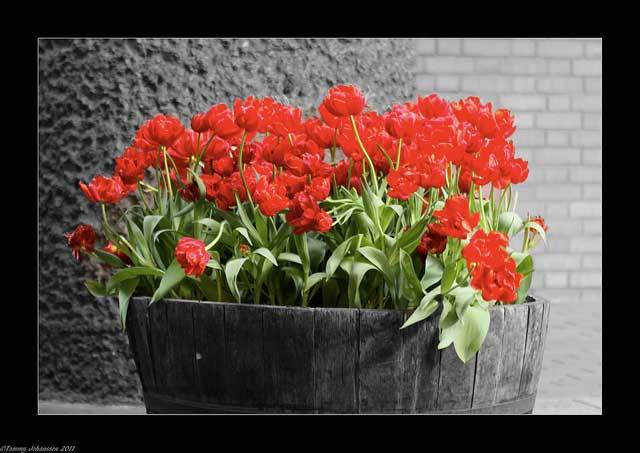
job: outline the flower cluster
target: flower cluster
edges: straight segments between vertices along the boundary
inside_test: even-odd
[[[237,99],[231,104],[218,103],[191,116],[188,126],[172,115],[159,114],[140,125],[129,145],[115,158],[113,175],[99,175],[79,187],[90,201],[102,205],[106,245],[96,250],[97,233],[85,224],[65,236],[77,260],[84,252],[120,269],[114,283],[102,286],[92,281],[91,290],[102,295],[112,293],[123,282],[140,285],[138,292],[150,292],[154,301],[168,294],[174,297],[259,302],[268,297],[269,303],[406,309],[429,303],[427,296],[439,293],[445,302],[462,304],[449,312],[463,318],[471,290],[473,307],[494,303],[521,303],[531,282],[532,260],[529,251],[548,229],[542,217],[518,217],[511,189],[528,178],[528,162],[516,156],[514,143],[515,119],[509,110],[498,109],[474,96],[451,102],[433,94],[390,107],[383,114],[371,109],[362,91],[351,84],[331,87],[317,109],[317,116],[304,117],[301,110],[270,97]],[[133,194],[141,201],[125,211],[126,234],[121,234],[108,221],[107,210]],[[525,235],[521,253],[509,249],[509,240],[521,231]]]

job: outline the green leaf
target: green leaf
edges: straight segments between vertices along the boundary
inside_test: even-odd
[[[326,272],[327,277],[327,281],[333,275],[348,252],[352,242],[358,236],[354,236],[347,239],[338,246],[333,252],[327,261],[325,273]]]
[[[340,292],[340,285],[336,279],[330,279],[324,282],[322,287],[323,307],[333,307],[337,306],[339,300]]]
[[[376,248],[372,247],[360,247],[357,251],[372,264],[376,267],[378,271],[382,274],[388,284],[392,285],[395,281],[395,277],[392,270],[387,257],[382,251]]]
[[[274,266],[278,266],[277,260],[269,249],[263,247],[263,248],[256,249],[253,253],[257,254],[262,256],[271,262]]]
[[[298,264],[302,264],[302,261],[299,255],[292,253],[287,252],[283,252],[278,255],[278,260],[292,262]]]
[[[449,262],[445,267],[444,272],[442,278],[441,286],[443,292],[447,292],[452,286],[455,280],[457,273],[457,262]]]
[[[253,222],[249,218],[237,194],[236,195],[237,211],[242,221],[242,223],[247,230],[252,239],[260,246],[264,246],[261,238],[257,231],[253,225]]]
[[[400,250],[401,249],[410,254],[413,253],[416,248],[419,244],[425,229],[425,227],[428,221],[427,217],[422,218],[399,236],[396,243],[395,250]]]
[[[107,264],[115,268],[122,268],[126,267],[125,263],[117,256],[103,250],[98,249],[94,249],[95,255],[101,260]]]
[[[523,277],[520,283],[517,293],[517,298],[515,303],[518,304],[523,303],[526,298],[532,282],[533,273],[529,273]]]
[[[253,245],[253,243],[248,232],[246,228],[242,227],[238,227],[234,229],[240,234],[248,241],[249,245]]]
[[[517,213],[508,211],[508,212],[502,212],[498,218],[498,231],[506,234],[510,237],[514,235],[518,231],[522,228],[524,224],[523,221]]]
[[[324,241],[315,238],[307,234],[307,241],[309,253],[309,257],[311,266],[311,271],[317,271],[322,263],[323,260],[326,253],[327,245]]]
[[[416,309],[400,328],[403,329],[415,323],[423,320],[429,317],[438,307],[438,302],[435,298],[440,292],[440,287],[437,287],[432,291],[426,294],[422,299],[419,305]]]
[[[400,252],[401,257],[400,261],[404,276],[412,289],[414,293],[413,297],[416,299],[424,294],[424,291],[414,269],[413,262],[410,255],[401,249]]]
[[[119,271],[111,277],[106,286],[108,294],[123,281],[142,275],[159,276],[163,276],[164,272],[158,269],[149,267],[129,267]]]
[[[533,259],[531,255],[516,252],[511,255],[514,259],[516,263],[516,271],[524,275],[528,275],[534,271]]]
[[[361,304],[359,291],[360,285],[365,274],[371,270],[376,270],[375,266],[371,265],[371,264],[359,261],[354,261],[349,274],[348,294],[350,306],[355,306],[361,309]]]
[[[225,267],[225,275],[228,286],[233,296],[237,302],[240,302],[240,292],[237,285],[237,277],[243,265],[247,260],[247,258],[236,258],[228,261]]]
[[[199,198],[200,200],[204,200],[206,196],[206,187],[205,185],[198,174],[191,169],[189,167],[188,170],[193,176],[198,188],[199,192]]]
[[[301,261],[301,263],[303,270],[303,274],[305,277],[309,275],[310,271],[310,260],[308,247],[306,233],[298,235],[294,234],[293,237],[296,248]]]
[[[223,269],[219,262],[215,259],[211,259],[207,264],[207,267],[218,270],[223,270]]]
[[[475,355],[480,348],[485,338],[488,331],[490,320],[490,315],[488,310],[476,305],[469,306],[464,315],[463,324],[459,329],[454,340],[454,347],[457,354],[462,361],[466,364]]]
[[[308,277],[306,285],[304,289],[304,292],[308,292],[311,288],[321,281],[325,279],[326,275],[327,274],[323,272],[319,272],[311,275]]]
[[[474,302],[476,294],[475,290],[471,287],[467,286],[468,287],[459,287],[451,291],[451,295],[455,298],[454,304],[457,316],[464,322],[464,315],[469,306]]]
[[[174,259],[167,269],[161,281],[159,286],[153,295],[150,305],[155,302],[161,299],[172,289],[185,278],[185,274],[177,259]]]
[[[440,334],[438,349],[443,349],[449,346],[455,339],[462,325],[451,302],[445,297],[443,301],[443,310],[439,320]]]
[[[153,232],[159,223],[164,217],[157,215],[149,215],[144,218],[143,225],[143,230],[145,239],[148,244],[153,244],[155,241],[153,236]]]
[[[421,280],[421,286],[425,290],[434,284],[442,279],[444,268],[442,264],[438,259],[431,255],[427,255],[425,262],[425,267],[424,274]]]
[[[122,332],[124,333],[126,329],[126,318],[129,301],[135,290],[139,282],[139,278],[134,278],[122,282],[119,287],[119,311],[121,323]]]
[[[301,270],[298,268],[287,266],[280,269],[285,272],[289,276],[291,277],[294,282],[297,291],[300,292],[303,290],[304,282],[304,277]]]
[[[85,281],[85,286],[94,297],[106,297],[110,295],[107,291],[105,286],[100,283],[100,282],[92,280]]]

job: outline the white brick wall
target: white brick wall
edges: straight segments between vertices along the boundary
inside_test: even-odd
[[[542,295],[556,302],[574,301],[597,302],[602,301],[602,131],[602,47],[600,39],[417,39],[416,89],[419,95],[435,92],[448,99],[453,100],[475,94],[485,102],[491,101],[495,108],[508,108],[514,112],[518,129],[514,137],[518,155],[530,160],[530,177],[519,189],[518,212],[544,215],[549,225],[549,249],[539,245],[534,258],[537,270],[532,287]]]

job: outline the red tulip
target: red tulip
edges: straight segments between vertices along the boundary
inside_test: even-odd
[[[179,241],[175,250],[176,258],[178,262],[186,274],[191,276],[198,277],[206,270],[206,267],[211,258],[205,247],[205,243],[200,240],[188,237],[182,237]]]
[[[93,251],[96,238],[96,233],[91,225],[81,224],[72,232],[65,233],[64,236],[67,240],[67,244],[72,250],[72,254],[76,260],[80,261],[80,252],[88,253]]]

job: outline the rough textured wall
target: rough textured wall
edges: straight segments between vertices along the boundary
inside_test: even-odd
[[[87,293],[82,283],[86,277],[94,278],[105,271],[87,262],[76,263],[64,243],[62,234],[81,222],[100,227],[98,209],[85,199],[78,188],[79,180],[87,181],[95,174],[111,174],[113,158],[127,146],[141,123],[157,113],[175,114],[187,125],[190,114],[208,109],[215,102],[230,102],[237,97],[271,95],[306,109],[317,105],[329,87],[339,83],[356,83],[365,91],[370,105],[383,110],[392,102],[409,100],[414,94],[413,56],[414,42],[403,39],[230,39],[56,40],[42,39],[39,43],[39,260],[39,314],[39,370],[41,398],[116,402],[140,398],[139,384],[125,337],[118,332],[117,303],[99,302]]]

